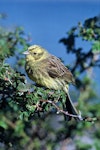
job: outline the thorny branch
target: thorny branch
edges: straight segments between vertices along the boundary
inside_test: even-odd
[[[53,101],[49,100],[40,100],[40,102],[48,103],[53,105],[57,110],[57,113],[63,113],[63,114],[74,118],[78,118],[80,122],[81,121],[93,122],[98,119],[95,118],[85,117],[80,116],[82,115],[81,114],[80,110],[78,115],[74,115],[67,112],[69,111],[65,111],[63,110],[54,103]]]

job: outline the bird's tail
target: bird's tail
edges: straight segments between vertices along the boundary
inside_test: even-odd
[[[81,119],[78,117],[79,115],[72,101],[68,92],[67,91],[66,104],[66,108],[69,114],[74,115],[73,118],[74,116],[75,120],[79,121]],[[67,116],[67,119],[68,121],[71,120],[72,117],[71,116]],[[75,116],[76,116],[76,117],[75,118]]]

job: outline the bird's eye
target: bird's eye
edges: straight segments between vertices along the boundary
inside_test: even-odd
[[[35,52],[32,54],[36,55],[38,53]]]

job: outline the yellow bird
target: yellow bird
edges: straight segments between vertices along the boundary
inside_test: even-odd
[[[68,89],[69,83],[75,84],[75,80],[72,74],[68,69],[68,68],[64,66],[60,59],[55,56],[52,55],[46,50],[40,46],[36,45],[33,45],[28,48],[28,51],[24,51],[26,52],[22,53],[26,55],[26,63],[25,68],[28,75],[30,79],[34,81],[38,84],[43,86],[49,89],[60,90],[62,90],[66,92],[67,96],[66,105],[68,113],[75,115],[78,115],[77,111],[73,104],[69,95]]]

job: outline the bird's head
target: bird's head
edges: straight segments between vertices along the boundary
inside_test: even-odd
[[[47,56],[48,56],[49,53],[44,49],[40,46],[36,45],[33,45],[29,47],[27,51],[26,51],[22,53],[26,55],[26,59],[29,59],[35,61],[41,60],[45,58]]]

